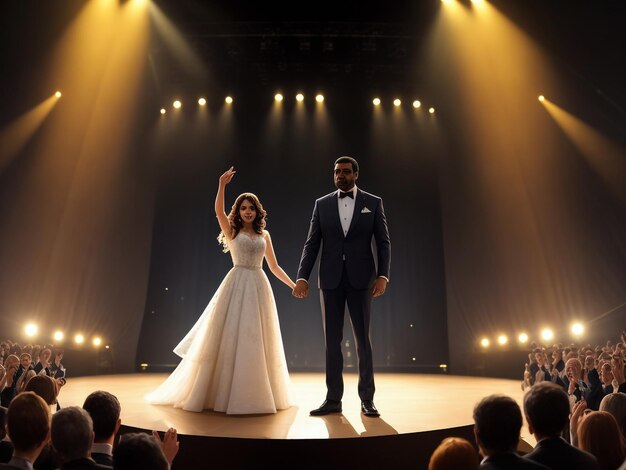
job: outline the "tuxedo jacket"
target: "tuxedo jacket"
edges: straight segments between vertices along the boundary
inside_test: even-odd
[[[505,453],[493,455],[483,460],[480,465],[480,470],[549,470],[549,467],[543,465],[521,457],[517,454],[513,452]]]
[[[382,199],[357,188],[353,215],[349,229],[345,237],[341,223],[338,208],[338,190],[316,200],[308,233],[296,278],[308,280],[321,248],[319,271],[319,288],[326,290],[338,288],[345,267],[349,283],[354,289],[367,289],[372,285],[376,277],[383,276],[389,280],[391,255],[391,245]],[[375,255],[373,248],[372,241],[375,241]]]
[[[555,437],[542,440],[537,444],[534,450],[524,456],[524,458],[540,463],[549,467],[554,470],[599,470],[599,465],[596,458],[591,454],[573,446],[560,437]]]

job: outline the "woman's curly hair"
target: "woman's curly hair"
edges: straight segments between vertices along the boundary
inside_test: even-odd
[[[239,214],[240,208],[244,200],[246,200],[253,205],[256,211],[256,216],[252,224],[254,231],[259,234],[262,234],[266,224],[266,219],[267,213],[264,209],[257,196],[252,193],[243,193],[237,197],[228,216],[229,223],[231,228],[231,239],[235,238],[243,226],[243,222]],[[218,242],[223,246],[223,250],[225,253],[229,251],[228,239],[223,232],[220,232],[217,238]]]

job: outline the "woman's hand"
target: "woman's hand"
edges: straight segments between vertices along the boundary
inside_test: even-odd
[[[236,172],[232,166],[227,170],[227,171],[220,176],[219,181],[220,186],[224,187],[225,186],[230,183],[234,176]]]

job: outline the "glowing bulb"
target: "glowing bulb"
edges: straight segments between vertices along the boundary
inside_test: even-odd
[[[324,96],[320,94],[316,95],[316,98],[315,98],[318,103],[322,103],[324,100]]]
[[[508,337],[505,335],[500,335],[498,338],[498,342],[500,345],[504,345],[508,343]]]
[[[33,323],[30,323],[26,325],[24,330],[26,335],[29,337],[32,337],[36,335],[38,331],[38,329],[37,325]]]
[[[541,103],[542,102],[545,100],[545,97],[542,95],[539,95],[538,99]]]
[[[435,109],[436,108],[433,107],[429,108],[429,112],[430,114],[434,114],[435,113]]]
[[[378,98],[374,98],[372,102],[375,106],[379,106],[381,104],[381,100]]]
[[[518,341],[521,343],[527,343],[529,338],[527,334],[525,333],[520,333],[518,337]]]
[[[62,331],[58,330],[59,331],[54,332],[53,337],[54,340],[58,342],[63,341],[64,337],[64,333]]]
[[[401,105],[401,100],[397,98],[393,101],[394,106],[398,107],[399,106]]]
[[[546,328],[541,331],[541,335],[542,339],[548,341],[553,339],[554,338],[554,334],[552,330],[548,328]]]
[[[198,99],[198,104],[201,106],[205,106],[206,104],[206,99],[202,97]]]
[[[298,102],[302,102],[304,99],[304,95],[301,93],[300,93],[296,95],[296,99]]]
[[[173,107],[177,109],[180,109],[182,105],[181,101],[177,100],[173,102]]]
[[[225,99],[225,102],[228,104],[232,104],[233,102],[233,98],[231,96],[227,96]]]
[[[279,93],[277,93],[274,98],[275,98],[276,103],[277,102],[279,102],[283,101],[283,95]]]
[[[78,344],[83,344],[84,342],[84,336],[81,334],[77,334],[76,336],[75,334],[74,341]]]
[[[166,110],[165,108],[161,108],[160,110],[160,114],[164,115],[165,113],[166,115]]]
[[[576,336],[581,336],[584,332],[584,326],[580,323],[577,322],[572,325],[571,328],[572,333]]]
[[[94,337],[92,343],[96,348],[102,344],[102,341],[100,337]]]
[[[487,338],[482,338],[480,342],[481,346],[484,348],[485,348],[489,347],[490,343],[489,339]]]
[[[55,93],[55,97],[60,98],[62,95],[63,94],[59,91],[56,91]]]
[[[415,100],[414,102],[413,100],[413,107],[416,108],[420,108],[421,106],[421,102],[419,100]]]

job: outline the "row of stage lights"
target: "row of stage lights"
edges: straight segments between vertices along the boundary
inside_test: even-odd
[[[28,323],[24,328],[24,332],[27,338],[31,338],[33,339],[37,337],[39,332],[39,328],[37,324],[33,323]],[[52,334],[52,338],[55,342],[55,344],[59,344],[63,343],[66,337],[65,332],[58,330]],[[76,333],[73,338],[73,340],[76,345],[81,346],[88,340],[83,333]],[[91,343],[94,347],[98,348],[103,345],[103,341],[101,337],[96,335],[92,337]],[[109,349],[109,345],[104,345],[105,349]]]
[[[581,338],[585,331],[583,324],[578,322],[571,324],[570,331],[575,338]],[[543,341],[552,341],[555,336],[554,331],[550,328],[545,328],[540,331],[540,336]],[[495,342],[502,347],[509,345],[509,337],[505,334],[500,334],[495,338]],[[529,337],[525,331],[518,334],[517,340],[520,345],[524,345],[528,343]],[[488,337],[484,336],[479,341],[480,346],[485,349],[489,348],[492,342]]]
[[[285,99],[284,95],[280,93],[276,93],[274,97],[275,102],[282,103]],[[378,97],[372,98],[372,104],[376,107],[382,106],[382,100]],[[178,109],[182,108],[182,100],[175,100],[172,104],[173,109]],[[321,94],[317,94],[315,97],[315,101],[321,105],[325,100],[325,97]],[[201,107],[206,106],[207,102],[206,98],[201,97],[197,100],[197,104]],[[412,100],[412,108],[418,109],[422,107],[421,101],[417,100]],[[296,102],[301,103],[306,99],[302,93],[298,93],[295,97]],[[395,98],[392,102],[394,107],[400,107],[403,101],[399,98]],[[234,101],[233,96],[228,96],[223,100],[227,105],[231,105]],[[427,111],[431,114],[435,113],[435,107],[430,107]],[[166,108],[160,108],[160,114],[166,114]]]

